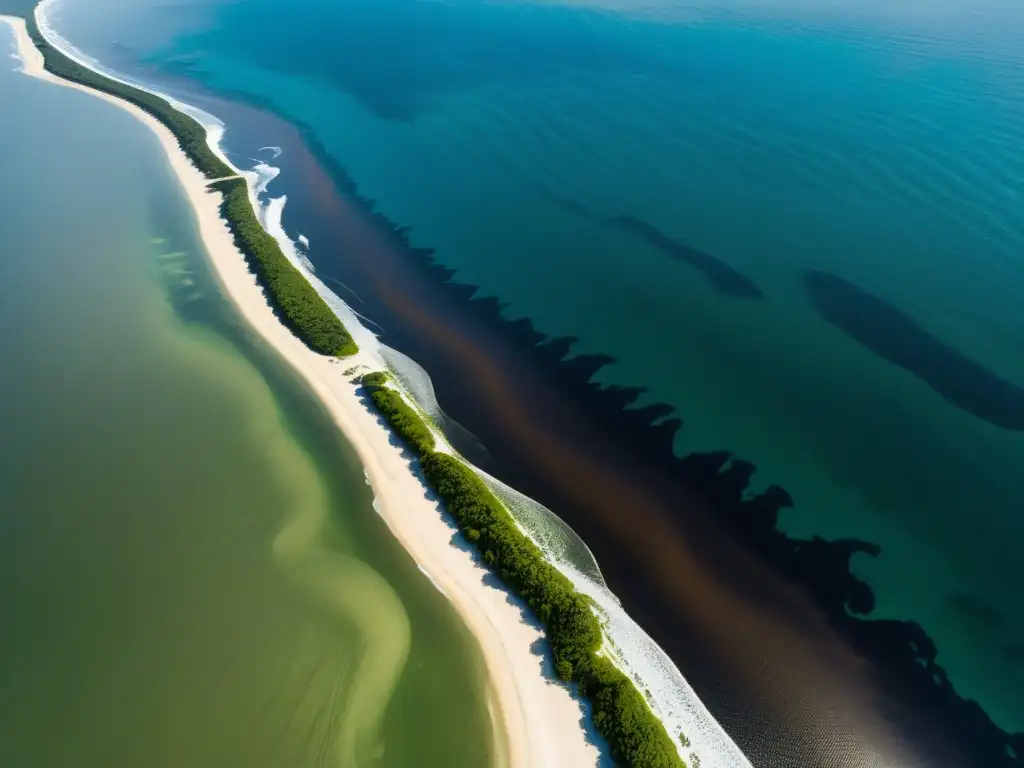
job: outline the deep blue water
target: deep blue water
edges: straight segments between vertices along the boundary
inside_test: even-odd
[[[412,245],[433,248],[438,261],[549,336],[578,336],[575,352],[613,355],[598,380],[648,388],[641,401],[671,403],[686,421],[675,442],[678,454],[724,448],[757,465],[753,491],[778,483],[796,502],[779,520],[788,535],[861,538],[882,546],[879,558],[854,555],[853,570],[875,590],[875,618],[914,619],[936,640],[940,663],[961,695],[974,698],[1005,731],[1024,731],[1024,634],[1019,555],[1024,536],[1024,494],[1016,478],[1024,456],[1016,387],[1024,387],[1024,158],[1024,9],[1009,0],[875,3],[578,3],[370,0],[223,3],[201,0],[163,7],[148,0],[63,0],[58,28],[77,45],[113,66],[164,78],[189,77],[210,91],[254,102],[301,124],[387,218],[408,228]],[[934,366],[884,351],[885,343],[922,349],[855,289],[890,305],[938,342]],[[836,276],[854,292],[814,296],[807,270]],[[312,262],[329,257],[330,244],[312,242]],[[954,352],[973,363],[966,369],[950,363]]]

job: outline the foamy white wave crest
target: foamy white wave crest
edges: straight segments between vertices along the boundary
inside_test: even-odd
[[[267,146],[259,148],[259,151],[270,151],[273,153],[271,159],[276,159],[281,155],[283,151],[281,147],[277,146]]]
[[[280,175],[281,168],[257,161],[252,169],[241,173],[248,183],[250,198],[261,224],[269,232],[272,225],[275,230],[272,234],[284,248],[285,240],[294,256],[293,260],[301,264],[307,276],[315,273],[315,267],[306,254],[305,249],[308,245],[308,240],[299,235],[299,243],[305,242],[300,250],[299,244],[289,239],[284,231],[281,221],[284,207],[287,198],[284,196],[264,202],[261,198],[266,193],[270,183]],[[275,217],[276,221],[269,221],[268,216]]]
[[[588,546],[568,524],[543,505],[511,487],[477,467],[469,464],[489,488],[505,505],[512,513],[519,528],[540,547],[548,560],[557,567],[570,566],[605,589],[606,584],[597,562]]]
[[[257,210],[258,217],[265,230],[277,240],[287,258],[307,279],[336,315],[345,325],[362,352],[376,365],[383,369],[387,367],[379,352],[381,345],[375,333],[363,324],[361,316],[329,289],[306,265],[307,260],[299,253],[296,243],[289,238],[282,225],[282,216],[287,199],[284,195],[269,199],[264,206],[252,193],[252,181],[250,175],[245,175],[250,184],[250,197]]]
[[[404,390],[410,395],[421,410],[436,420],[443,415],[429,375],[416,361],[403,353],[386,345],[380,344],[380,353],[386,363],[388,368],[399,382]]]
[[[401,352],[386,345],[379,344],[379,353],[386,363],[388,368],[400,383],[403,390],[410,395],[416,406],[430,417],[436,425],[440,426],[446,436],[456,438],[462,444],[471,445],[482,454],[487,454],[486,448],[476,436],[456,421],[447,416],[438,402],[430,375],[415,360]],[[447,444],[446,440],[442,438],[443,444]]]
[[[269,185],[280,173],[280,168],[259,162],[246,175],[249,173],[254,174],[255,178],[251,183],[252,193],[257,197],[263,195]]]
[[[310,243],[308,239],[305,235],[299,234],[297,238],[298,242],[306,249],[308,250],[310,246]]]
[[[673,738],[684,732],[692,746],[679,752],[686,758],[696,753],[703,768],[751,768],[748,760],[709,713],[664,651],[629,617],[613,593],[607,587],[587,546],[564,521],[535,501],[474,467],[493,492],[507,505],[523,532],[534,540],[553,564],[598,605],[606,637],[604,652],[649,695],[650,704]],[[205,126],[209,148],[227,165],[246,179],[253,208],[266,231],[277,240],[287,258],[306,278],[350,332],[371,365],[392,371],[407,398],[431,417],[435,424],[452,425],[439,405],[428,373],[409,357],[380,343],[376,334],[362,322],[362,317],[318,279],[307,257],[287,235],[281,225],[286,196],[259,200],[280,170],[261,162],[245,173],[229,162],[220,144],[226,127],[217,117],[106,68],[68,43],[52,28],[51,15],[59,6],[59,0],[44,0],[35,10],[37,25],[46,40],[67,57],[114,80],[160,96]],[[453,452],[446,440],[435,427],[439,450]],[[263,147],[274,152],[273,159],[281,155],[280,147]],[[308,249],[309,241],[299,235],[303,248]],[[380,514],[376,498],[373,506]],[[429,573],[420,569],[433,582]]]

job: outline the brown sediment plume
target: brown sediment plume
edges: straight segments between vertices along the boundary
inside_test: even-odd
[[[610,586],[631,610],[641,600],[651,608],[634,615],[661,643],[690,679],[698,677],[685,661],[694,657],[720,671],[722,686],[753,698],[745,707],[755,740],[785,740],[787,757],[773,765],[808,765],[829,754],[848,767],[921,764],[880,712],[884,709],[869,665],[855,655],[806,596],[732,541],[699,501],[680,488],[667,485],[658,471],[612,444],[543,376],[516,362],[499,339],[452,316],[423,297],[416,275],[377,223],[339,193],[334,181],[311,155],[299,150],[298,136],[288,149],[289,168],[298,168],[320,216],[332,222],[333,246],[343,250],[347,264],[357,267],[396,321],[428,335],[439,357],[473,387],[473,395],[520,462],[530,462],[532,472],[556,479],[555,497],[586,513],[603,538],[616,541],[616,561],[598,556]],[[548,503],[558,513],[563,505]]]
[[[310,237],[319,276],[342,283],[352,292],[342,294],[384,332],[381,340],[413,357],[430,371],[441,406],[484,442],[487,451],[475,456],[472,446],[458,446],[487,471],[554,510],[580,534],[596,556],[608,584],[631,614],[674,660],[705,703],[756,766],[768,768],[884,766],[982,768],[1018,765],[1005,749],[1006,738],[976,704],[958,698],[935,661],[936,647],[914,622],[864,620],[850,614],[871,612],[874,594],[849,571],[853,552],[879,553],[868,542],[789,539],[777,530],[778,511],[794,503],[783,489],[774,486],[752,498],[745,491],[756,468],[723,452],[676,458],[671,445],[680,422],[664,404],[631,408],[642,388],[593,386],[589,379],[609,358],[591,355],[568,359],[573,339],[546,339],[526,320],[505,320],[498,301],[477,296],[475,287],[451,282],[452,272],[432,263],[429,250],[412,246],[408,233],[379,214],[302,126],[244,105],[207,102],[211,111],[284,148],[283,172],[275,186],[290,196],[285,225]]]

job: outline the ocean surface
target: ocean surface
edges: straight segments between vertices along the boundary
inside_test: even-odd
[[[65,38],[104,64],[201,105],[227,123],[226,147],[236,164],[280,168],[267,194],[288,197],[283,222],[319,274],[391,345],[425,366],[446,415],[462,426],[460,447],[482,467],[552,509],[580,533],[627,610],[662,645],[729,735],[756,766],[1003,766],[1024,761],[1024,615],[1019,559],[1024,536],[1024,301],[1024,159],[1024,9],[1010,0],[858,2],[500,2],[484,0],[364,0],[276,2],[57,0],[52,24]]]
[[[478,648],[452,609],[393,538],[377,514],[355,454],[295,377],[245,328],[221,294],[205,262],[190,210],[154,135],[127,113],[87,95],[18,74],[9,27],[0,23],[0,164],[3,168],[0,243],[5,278],[0,282],[0,634],[0,764],[14,768],[181,766],[488,766],[502,763],[489,713],[487,679]]]

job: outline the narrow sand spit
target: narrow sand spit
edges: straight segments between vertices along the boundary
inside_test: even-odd
[[[480,644],[491,682],[501,764],[514,768],[588,768],[599,763],[599,750],[587,740],[580,703],[546,674],[547,660],[537,651],[542,633],[525,620],[521,610],[510,602],[505,591],[494,588],[484,569],[453,538],[453,531],[387,430],[361,400],[353,383],[342,372],[357,365],[373,365],[363,354],[337,361],[311,352],[277,320],[219,214],[220,195],[207,189],[208,182],[186,158],[173,135],[157,120],[128,102],[55,77],[43,69],[43,58],[30,39],[23,19],[0,16],[14,31],[24,73],[42,80],[84,91],[127,111],[156,134],[176,175],[191,204],[205,249],[223,290],[251,327],[287,361],[324,405],[359,456],[377,500],[377,508],[393,533],[434,583],[454,605]],[[445,691],[437,691],[438,706],[444,706]]]

